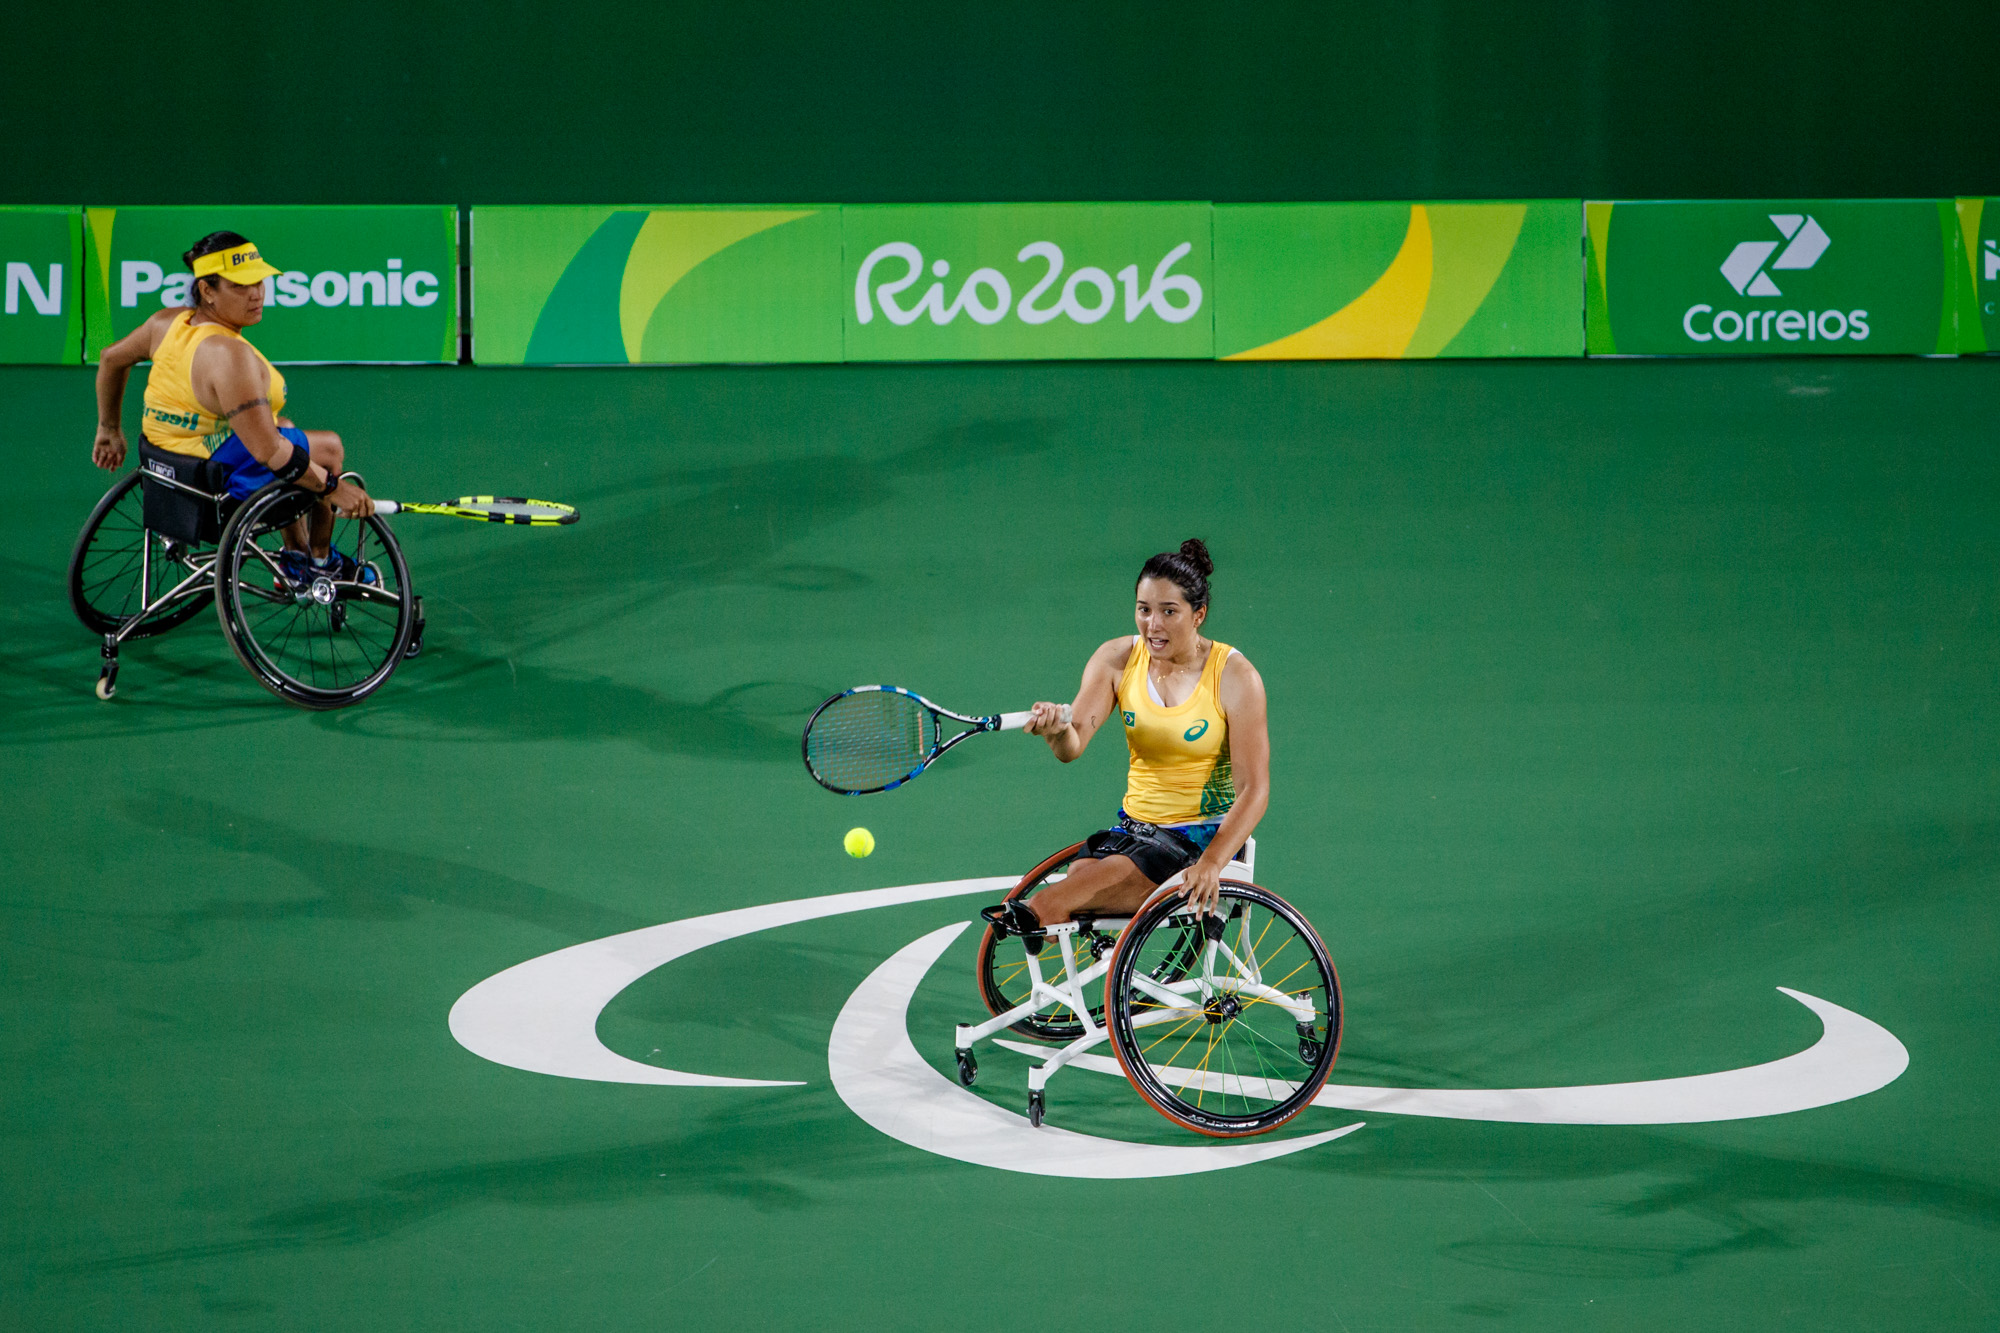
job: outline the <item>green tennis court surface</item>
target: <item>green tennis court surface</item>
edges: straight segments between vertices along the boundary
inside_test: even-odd
[[[555,531],[397,520],[430,619],[426,652],[359,708],[309,716],[266,696],[229,654],[211,616],[125,651],[116,701],[95,700],[96,644],[70,617],[62,580],[70,541],[105,480],[88,466],[88,372],[0,371],[16,446],[0,642],[7,871],[0,894],[5,1198],[0,1324],[25,1330],[1221,1327],[1248,1329],[1990,1329],[2000,1322],[2000,1061],[1993,1034],[2000,854],[1996,363],[1816,362],[1236,366],[1107,365],[636,371],[289,370],[299,423],[337,428],[376,494],[417,501],[487,491],[575,502],[584,521]],[[1123,756],[1107,743],[1067,770],[1022,736],[979,737],[896,794],[844,801],[813,786],[798,760],[799,725],[837,687],[886,680],[982,712],[1068,696],[1090,647],[1125,628],[1138,563],[1197,534],[1217,557],[1212,633],[1249,654],[1271,690],[1275,793],[1257,876],[1313,917],[1342,971],[1349,1017],[1335,1083],[1506,1090],[1657,1080],[1771,1063],[1813,1046],[1821,1026],[1781,985],[1860,1013],[1908,1047],[1909,1069],[1881,1090],[1810,1111],[1709,1124],[1574,1126],[1311,1109],[1280,1134],[1367,1127],[1284,1159],[1192,1176],[1092,1182],[972,1166],[871,1129],[832,1086],[828,1042],[848,997],[893,953],[991,899],[972,895],[831,916],[738,937],[645,974],[603,1010],[597,1038],[636,1062],[799,1086],[673,1087],[563,1079],[482,1060],[452,1039],[446,1014],[479,981],[562,947],[725,908],[1022,870],[1115,811]],[[1198,1148],[1110,1077],[1068,1070],[1050,1085],[1051,1126],[1107,1138]],[[978,1017],[970,932],[953,941],[908,1010],[916,1049],[948,1072],[952,1023]],[[1028,1060],[983,1055],[978,1095],[1018,1114]],[[866,862],[839,850],[855,823],[880,839]]]

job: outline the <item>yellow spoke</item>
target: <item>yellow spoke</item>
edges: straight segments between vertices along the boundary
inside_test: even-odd
[[[1269,930],[1277,921],[1276,917],[1272,916],[1260,931],[1256,940],[1250,946],[1252,953],[1261,947],[1263,941]]]
[[[1292,971],[1275,983],[1270,983],[1272,990],[1282,991],[1285,983],[1307,967],[1312,965],[1313,960],[1309,959],[1296,966]],[[1248,1004],[1271,1003],[1276,1003],[1267,997],[1257,997],[1248,1002]]]
[[[1191,1043],[1195,1035],[1199,1035],[1199,1028],[1194,1032],[1189,1034],[1187,1038],[1177,1050],[1172,1055],[1168,1057],[1166,1063],[1171,1064],[1185,1050],[1187,1045]]]
[[[1296,934],[1286,940],[1284,944],[1278,947],[1269,957],[1257,960],[1260,972],[1272,964],[1299,938]]]
[[[1197,1072],[1203,1074],[1203,1078],[1197,1080],[1197,1108],[1202,1107],[1205,1093],[1205,1075],[1214,1052],[1218,1033],[1212,1026],[1206,1052],[1197,1068]]]
[[[1191,1023],[1198,1021],[1201,1016],[1197,1015],[1184,1020],[1163,1032],[1142,1048],[1142,1054],[1149,1053],[1153,1047],[1170,1038]]]

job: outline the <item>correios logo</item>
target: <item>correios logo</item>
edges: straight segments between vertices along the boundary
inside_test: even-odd
[[[1114,277],[1103,268],[1084,265],[1064,276],[1065,256],[1057,244],[1042,240],[1024,246],[1015,256],[1018,264],[1043,266],[1016,276],[1028,285],[1016,304],[1013,283],[998,268],[976,267],[948,298],[945,282],[936,280],[907,308],[896,298],[919,281],[925,272],[924,256],[916,245],[899,241],[876,246],[861,263],[855,286],[855,314],[859,324],[870,324],[877,310],[895,326],[909,326],[927,314],[934,325],[949,325],[962,313],[981,326],[997,325],[1011,312],[1023,323],[1039,326],[1064,317],[1082,325],[1096,324],[1119,307],[1119,286],[1123,286],[1123,322],[1133,323],[1149,312],[1169,324],[1182,324],[1199,312],[1204,296],[1199,282],[1192,276],[1170,272],[1193,249],[1190,242],[1179,243],[1158,261],[1142,291],[1138,264],[1127,265]],[[878,267],[886,261],[900,261],[902,274],[870,287]],[[930,264],[929,273],[942,281],[952,274],[952,263],[940,257]]]
[[[1775,270],[1803,270],[1812,268],[1831,244],[1829,236],[1811,215],[1775,214],[1769,217],[1788,243],[1769,268]],[[1720,271],[1738,294],[1756,297],[1779,296],[1783,293],[1765,270],[1766,262],[1779,245],[1778,241],[1758,240],[1739,243],[1720,267]]]
[[[1769,342],[1775,334],[1780,341],[1863,341],[1869,334],[1867,310],[1807,310],[1768,308],[1739,311],[1698,303],[1687,308],[1682,321],[1683,331],[1692,342]],[[1739,296],[1754,298],[1781,297],[1783,292],[1771,275],[1773,271],[1800,271],[1814,268],[1833,243],[1825,229],[1810,214],[1770,214],[1769,219],[1781,237],[1738,242],[1717,270]]]
[[[439,281],[435,274],[422,270],[403,271],[401,258],[389,258],[382,270],[341,272],[329,270],[310,275],[302,271],[288,271],[266,281],[266,300],[282,307],[298,307],[311,303],[322,307],[353,306],[431,306],[439,299]],[[161,307],[185,306],[192,275],[184,272],[168,274],[160,263],[148,260],[123,260],[119,265],[119,306],[136,308],[142,296],[157,293]]]

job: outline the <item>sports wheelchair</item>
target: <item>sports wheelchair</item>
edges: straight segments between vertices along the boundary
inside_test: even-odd
[[[1199,916],[1187,910],[1178,875],[1165,882],[1130,917],[1078,914],[1075,920],[1048,928],[1041,955],[1030,955],[1019,936],[1000,930],[990,916],[976,962],[980,992],[993,1018],[955,1029],[958,1080],[968,1087],[978,1078],[973,1045],[1009,1028],[1043,1046],[1000,1040],[998,1044],[1042,1060],[1029,1074],[1028,1119],[1039,1128],[1046,1114],[1045,1087],[1055,1072],[1072,1063],[1123,1074],[1147,1102],[1175,1124],[1215,1137],[1245,1137],[1273,1130],[1303,1110],[1322,1088],[1337,1055],[1343,1023],[1339,978],[1312,924],[1281,897],[1254,884],[1255,840],[1251,838],[1224,870],[1216,910]],[[1024,900],[1064,877],[1085,846],[1081,842],[1054,854],[1021,879],[1006,897]],[[1087,1052],[1109,1041],[1117,1064]]]
[[[93,509],[74,546],[68,570],[69,599],[81,623],[103,639],[97,697],[108,700],[115,694],[121,646],[131,640],[160,635],[190,620],[212,601],[231,650],[263,687],[302,709],[327,710],[356,703],[381,686],[401,661],[420,652],[424,627],[422,599],[413,593],[402,551],[382,518],[336,518],[332,542],[357,563],[347,578],[281,558],[283,529],[310,511],[316,497],[278,481],[241,500],[229,496],[227,468],[211,460],[164,451],[141,441],[138,468],[115,483]]]

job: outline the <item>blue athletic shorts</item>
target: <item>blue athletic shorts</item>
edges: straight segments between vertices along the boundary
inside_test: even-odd
[[[231,496],[240,500],[246,498],[275,480],[274,474],[254,457],[236,434],[232,433],[212,454],[211,458],[227,467],[230,472],[228,487]],[[308,449],[306,431],[293,427],[280,427],[277,432],[298,449]]]

